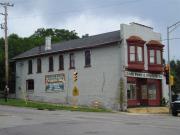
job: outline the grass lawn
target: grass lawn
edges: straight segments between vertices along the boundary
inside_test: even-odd
[[[112,111],[102,108],[95,108],[84,106],[78,106],[76,107],[60,104],[45,103],[43,102],[27,101],[27,105],[26,102],[24,100],[14,99],[8,99],[8,102],[5,102],[4,99],[0,99],[0,105],[7,105],[11,106],[22,107],[35,108],[41,110],[52,110],[50,111],[57,110],[65,110],[74,111],[91,112],[110,112]]]

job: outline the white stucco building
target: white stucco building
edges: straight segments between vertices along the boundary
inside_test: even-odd
[[[78,72],[77,86],[79,90],[79,96],[77,96],[78,104],[83,105],[92,105],[94,101],[98,101],[99,104],[107,108],[115,109],[119,109],[120,93],[123,94],[123,104],[124,108],[132,106],[139,106],[143,105],[150,106],[159,106],[162,98],[167,96],[167,92],[164,88],[164,82],[162,70],[162,61],[163,45],[160,43],[161,39],[160,33],[154,32],[153,28],[136,23],[132,23],[128,25],[124,24],[120,24],[120,30],[101,34],[80,39],[72,40],[51,45],[47,40],[46,46],[36,47],[13,58],[16,62],[16,98],[22,98],[26,92],[30,100],[35,100],[60,103],[71,104],[73,98],[72,91],[74,86],[73,77],[74,70]],[[119,91],[121,87],[124,91]]]

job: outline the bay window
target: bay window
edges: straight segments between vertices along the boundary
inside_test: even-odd
[[[156,50],[156,62],[157,64],[161,64],[161,51],[160,50]]]
[[[149,64],[156,64],[161,65],[162,64],[161,51],[162,50],[153,49],[149,49]]]
[[[138,62],[142,62],[142,54],[143,56],[142,51],[142,47],[139,47],[138,45],[137,50],[137,60]]]
[[[130,59],[131,63],[133,61],[135,61],[135,46],[130,46]]]
[[[141,46],[130,45],[129,48],[129,61],[132,62],[143,62],[143,47]]]
[[[150,50],[150,63],[153,64],[155,63],[155,55],[154,50]]]

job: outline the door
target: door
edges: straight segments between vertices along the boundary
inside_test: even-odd
[[[151,106],[156,106],[160,105],[161,93],[161,82],[158,80],[149,80],[148,83],[148,101],[149,99],[148,104]]]
[[[140,87],[141,96],[140,99],[140,104],[143,106],[147,106],[148,104],[148,94],[147,85],[146,84],[142,84]]]

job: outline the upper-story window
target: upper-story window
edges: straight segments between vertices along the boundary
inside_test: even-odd
[[[53,61],[53,56],[50,56],[49,59],[49,72],[52,72],[54,67],[54,63],[53,65],[54,62]]]
[[[69,55],[70,59],[70,69],[74,69],[75,67],[75,57],[74,53],[70,53]]]
[[[161,53],[161,51],[160,50],[156,50],[156,63],[158,64],[162,64]]]
[[[32,74],[33,69],[32,60],[28,60],[28,74]]]
[[[134,62],[135,60],[135,46],[131,46],[129,47],[130,49],[130,62]]]
[[[64,59],[63,55],[59,55],[59,70],[64,70]]]
[[[149,52],[149,63],[152,64],[162,64],[161,51],[156,49],[150,49]]]
[[[145,42],[141,37],[134,35],[131,36],[126,40],[128,45],[128,63],[129,63],[128,67],[129,67],[136,64],[140,65],[143,67],[138,67],[139,69],[143,69],[144,57],[144,46]],[[132,67],[135,68],[137,67]]]
[[[159,41],[153,40],[149,41],[147,44],[149,61],[149,65],[162,65],[162,53],[164,45],[162,45]]]
[[[37,58],[37,73],[41,73],[42,71],[42,67],[41,64],[42,66],[41,62],[41,58]]]
[[[137,46],[137,60],[138,62],[142,62],[143,60],[143,52],[142,47]]]
[[[155,54],[154,50],[150,50],[149,52],[150,62],[151,64],[155,64]]]
[[[143,47],[142,46],[130,45],[129,46],[129,61],[132,62],[143,62]]]
[[[85,67],[90,67],[91,65],[91,54],[90,50],[86,50],[85,53]]]

